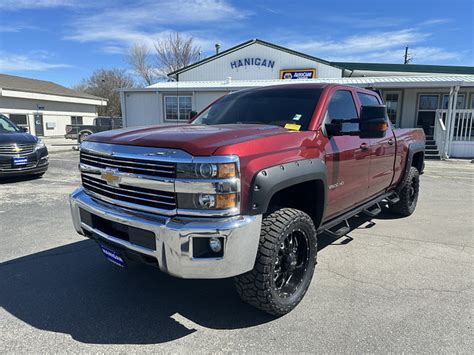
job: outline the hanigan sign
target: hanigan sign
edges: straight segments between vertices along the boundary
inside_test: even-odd
[[[280,79],[312,79],[316,78],[316,69],[282,69],[284,70],[280,70]]]

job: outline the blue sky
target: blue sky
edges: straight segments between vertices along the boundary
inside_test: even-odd
[[[356,1],[240,0],[95,0],[0,0],[0,72],[52,81],[68,86],[75,84],[98,68],[118,67],[128,68],[123,56],[133,43],[153,44],[153,40],[166,36],[171,31],[178,31],[193,36],[205,56],[212,55],[216,41],[225,49],[252,38],[258,38],[329,60],[401,63],[405,45],[411,48],[414,64],[474,65],[474,8],[472,0],[452,0],[440,2],[432,0]]]

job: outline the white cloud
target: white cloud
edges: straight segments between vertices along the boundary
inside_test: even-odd
[[[0,9],[9,10],[35,9],[43,8],[64,7],[70,7],[79,5],[79,1],[69,0],[2,0],[0,3]]]
[[[126,10],[121,6],[114,8],[103,8],[98,14],[88,14],[80,17],[72,23],[72,28],[64,39],[82,42],[93,42],[104,43],[104,52],[121,52],[120,46],[124,50],[132,44],[137,43],[144,43],[152,47],[154,40],[167,36],[170,32],[170,28],[176,28],[176,26],[200,26],[204,23],[219,24],[237,22],[249,16],[250,12],[237,8],[225,0],[165,0],[161,1],[145,0],[129,5]],[[200,32],[194,32],[195,42],[206,50],[215,43],[210,40],[195,34]]]
[[[0,51],[0,71],[46,71],[51,69],[64,68],[71,67],[71,65],[59,63],[51,63],[45,60],[49,57],[44,51],[39,51],[31,52],[27,54],[17,54]]]
[[[429,34],[420,32],[412,29],[405,29],[403,30],[382,32],[351,36],[338,41],[328,40],[316,40],[304,42],[290,43],[289,46],[294,49],[309,52],[335,55],[345,53],[349,54],[358,53],[362,53],[377,50],[379,51],[385,49],[403,46],[410,44],[421,42],[427,38]]]

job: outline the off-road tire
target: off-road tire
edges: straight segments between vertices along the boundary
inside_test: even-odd
[[[389,211],[397,215],[404,216],[410,216],[414,212],[416,208],[419,191],[419,174],[418,170],[414,167],[410,167],[410,169],[404,180],[398,190],[398,193],[400,200],[396,203],[389,206]]]
[[[253,270],[244,274],[235,277],[235,287],[242,300],[259,309],[273,315],[280,316],[289,312],[297,306],[304,296],[310,284],[315,269],[317,253],[317,235],[313,220],[305,213],[297,209],[283,208],[271,213],[263,219],[258,252]],[[273,277],[281,244],[294,231],[304,231],[308,240],[308,259],[307,266],[304,270],[301,282],[292,295],[284,298],[278,294]]]

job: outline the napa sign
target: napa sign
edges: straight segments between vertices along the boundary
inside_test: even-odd
[[[230,63],[231,69],[236,69],[241,67],[252,66],[264,67],[273,68],[275,64],[275,61],[263,58],[257,57],[253,58],[246,58],[235,60],[231,62]]]
[[[280,70],[280,79],[312,79],[316,78],[316,69],[282,69],[284,70]]]

